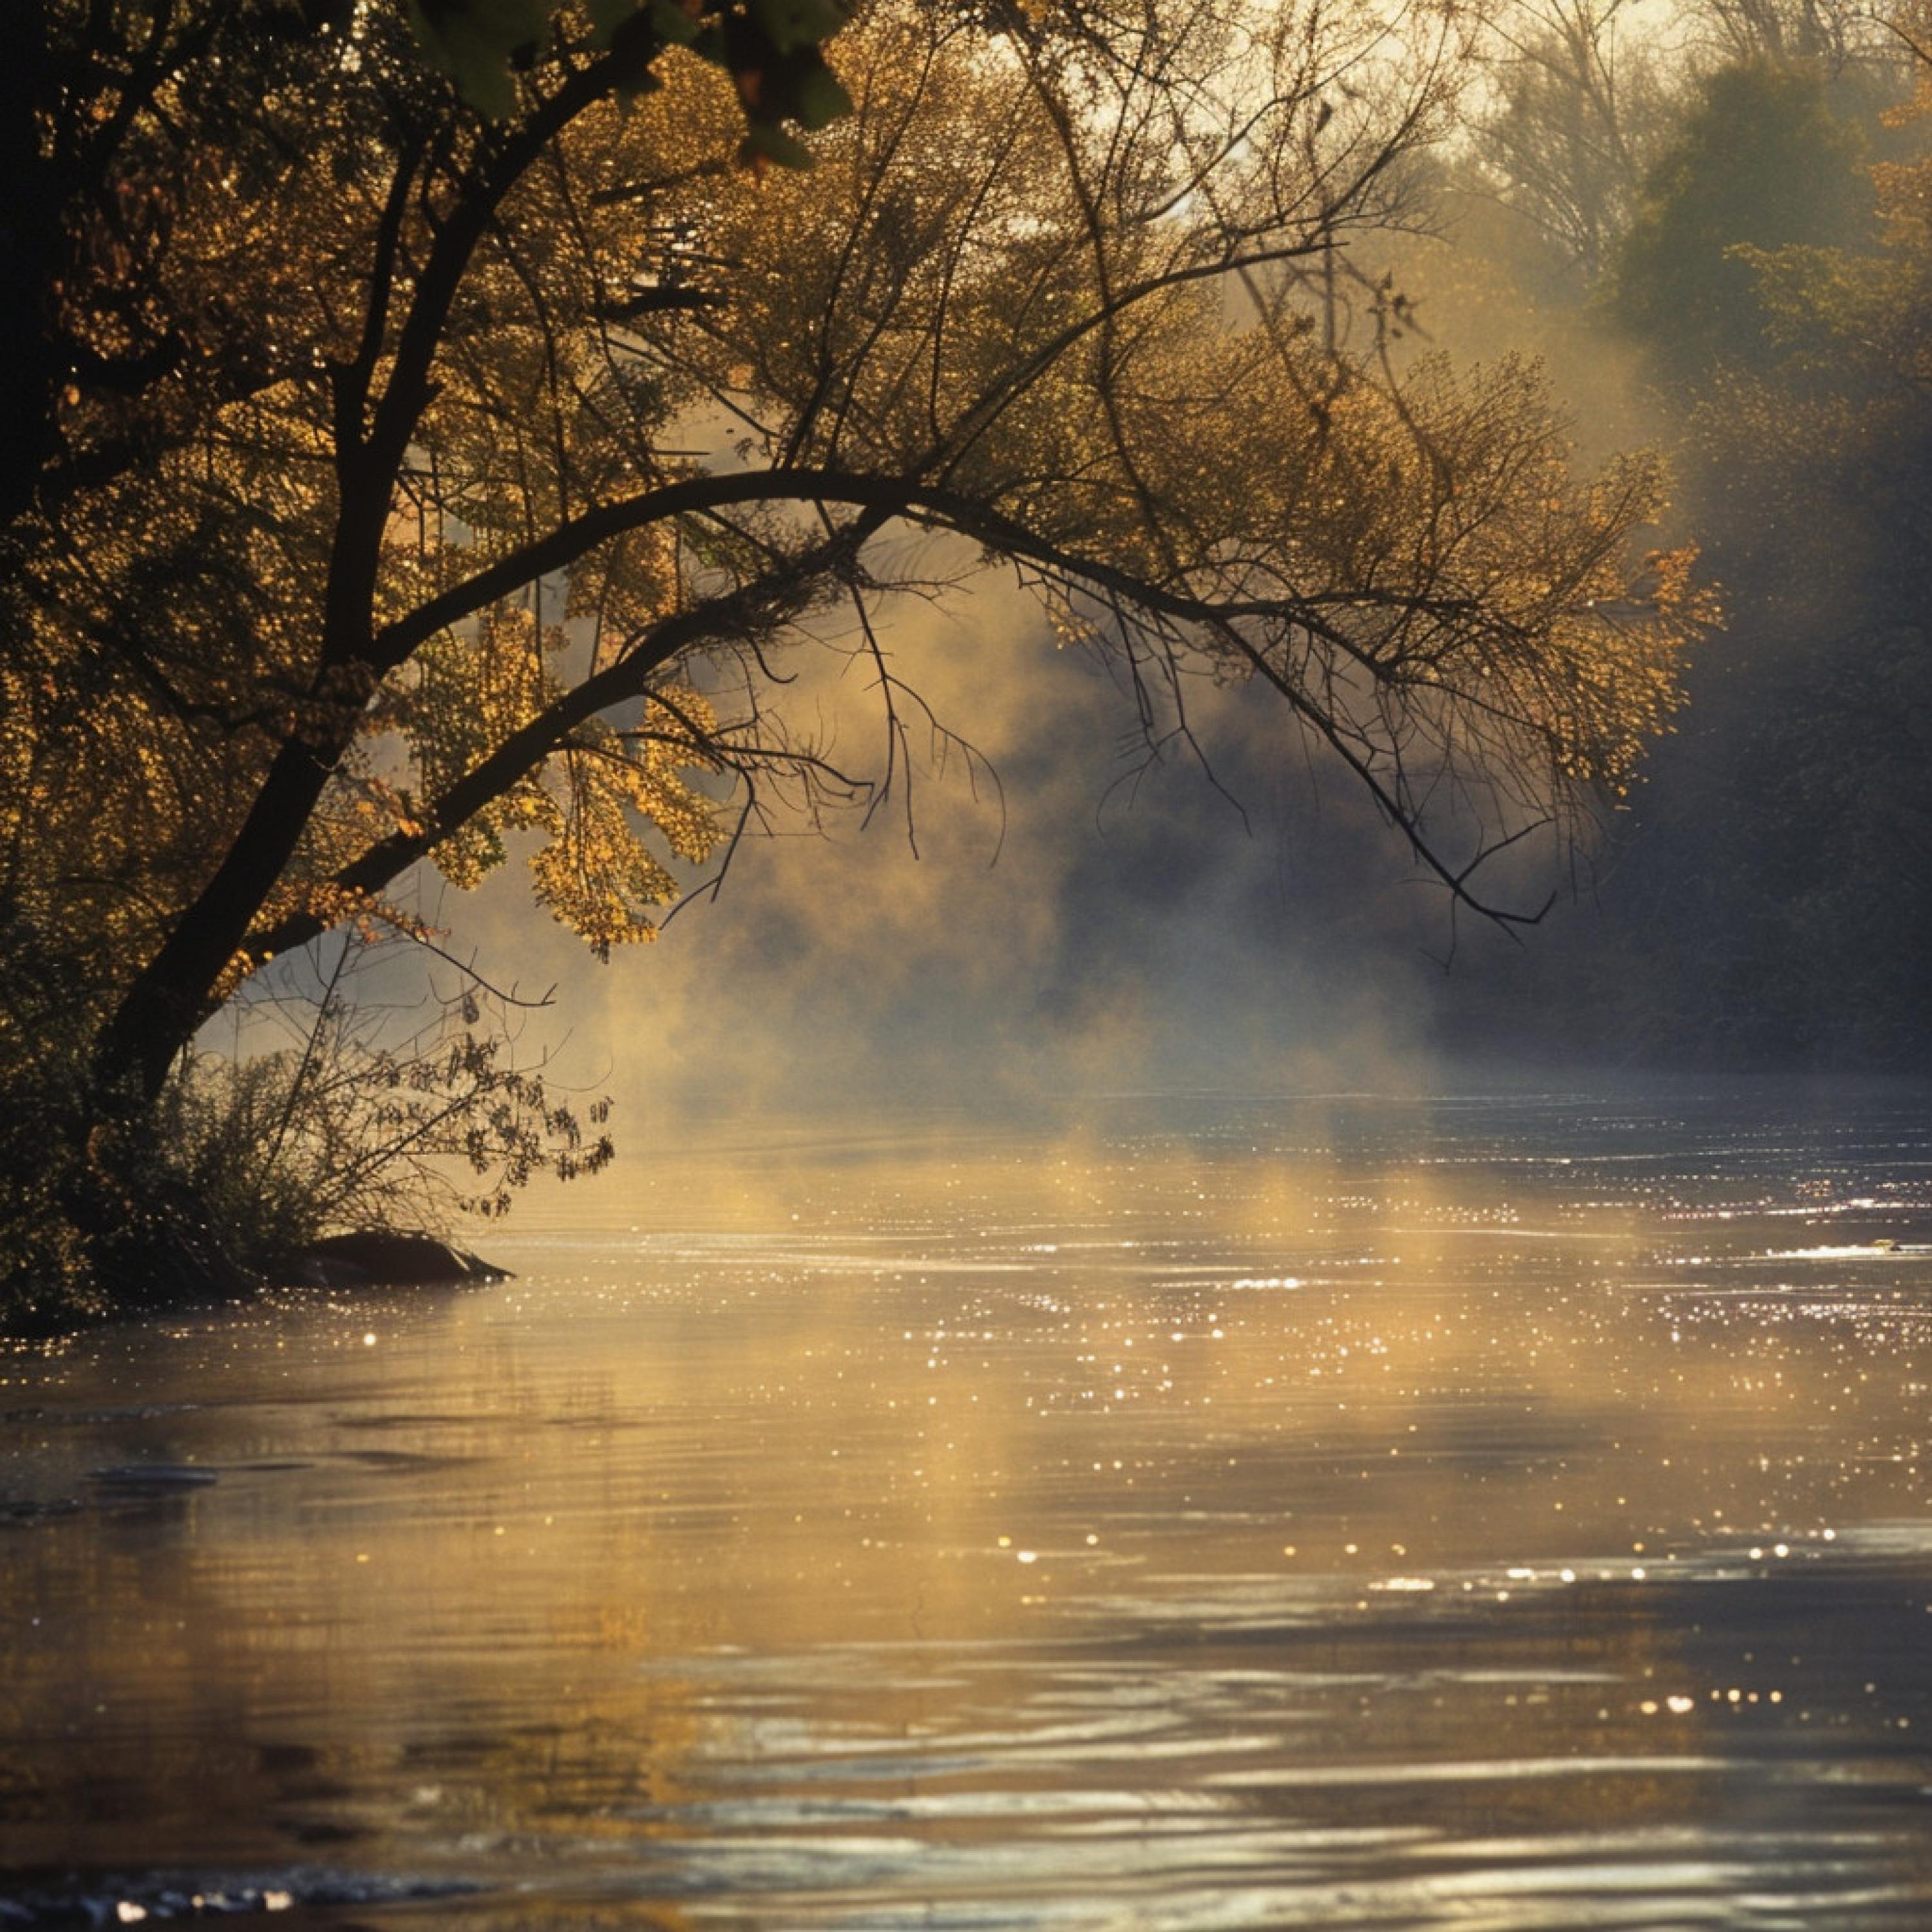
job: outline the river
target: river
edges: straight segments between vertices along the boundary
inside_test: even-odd
[[[1235,1928],[1920,1928],[1932,1922],[1932,1096],[1690,1084],[1664,1091],[1108,1102],[1051,1134],[896,1123],[843,1138],[748,1135],[632,1161],[594,1198],[604,1228],[527,1227],[484,1244],[518,1278],[465,1293],[328,1298],[113,1329],[0,1360],[0,1925],[126,1924],[203,1913],[330,1926],[884,1932],[1235,1932]]]

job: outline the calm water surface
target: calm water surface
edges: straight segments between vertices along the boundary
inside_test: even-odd
[[[92,1336],[56,1354],[0,1356],[0,1924],[128,1924],[207,1910],[326,1925],[1197,1932],[1212,1928],[1924,1928],[1932,1922],[1932,1100],[1896,1092],[1828,1104],[1769,1088],[1668,1098],[1116,1105],[1066,1136],[751,1145],[632,1162],[632,1195],[584,1198],[621,1226],[495,1243],[519,1280],[464,1295],[321,1300]]]

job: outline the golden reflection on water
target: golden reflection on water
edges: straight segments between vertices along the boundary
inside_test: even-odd
[[[1396,1144],[1300,1116],[1190,1140],[1150,1132],[1013,1146],[927,1142],[658,1162],[620,1226],[528,1237],[505,1250],[521,1278],[500,1289],[410,1301],[298,1302],[244,1320],[92,1338],[0,1369],[0,1900],[6,1874],[325,1867],[484,1888],[465,1922],[782,1924],[874,1922],[867,1913],[1004,1899],[1014,1924],[1486,1925],[1772,1923],[1747,1898],[1910,1924],[1928,1910],[1922,1790],[1932,1722],[1932,1514],[1922,1465],[1932,1259],[1920,1147],[1853,1171],[1841,1141],[1532,1134],[1484,1124]]]

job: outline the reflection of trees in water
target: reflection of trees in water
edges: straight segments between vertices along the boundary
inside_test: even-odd
[[[623,1578],[649,1575],[660,1562],[647,1514],[587,1514],[566,1534],[518,1515],[524,1485],[503,1475],[501,1446],[518,1424],[500,1409],[466,1413],[456,1391],[433,1413],[358,1414],[355,1402],[285,1404],[287,1341],[319,1376],[340,1373],[328,1333],[342,1318],[284,1313],[280,1336],[257,1330],[214,1336],[171,1376],[167,1349],[145,1378],[149,1413],[159,1418],[187,1396],[186,1417],[88,1426],[61,1448],[85,1458],[151,1459],[160,1438],[218,1472],[218,1482],[192,1497],[104,1496],[82,1484],[80,1511],[16,1541],[0,1574],[0,1614],[14,1637],[0,1818],[0,1866],[182,1867],[187,1848],[209,1865],[339,1863],[394,1871],[400,1858],[451,1859],[463,1834],[508,1834],[534,1816],[572,1817],[586,1832],[611,1804],[662,1803],[703,1723],[680,1678],[651,1670],[650,1616],[622,1598]],[[350,1314],[346,1347],[359,1346],[363,1322],[396,1318],[368,1309]],[[506,1564],[520,1573],[509,1609],[498,1600]],[[213,1375],[223,1383],[219,1403],[195,1402]],[[506,1557],[510,1523],[524,1546]]]
[[[1922,1259],[1899,1250],[1766,1268],[1767,1219],[1669,1219],[1764,1190],[1760,1142],[1696,1132],[1628,1178],[1644,1135],[1604,1135],[1559,1108],[1510,1133],[1358,1130],[1359,1158],[1300,1157],[1329,1112],[1322,1106],[1204,1142],[1165,1142],[1150,1128],[1048,1144],[734,1156],[705,1190],[693,1155],[662,1162],[658,1214],[683,1202],[682,1232],[560,1247],[520,1283],[431,1306],[290,1308],[268,1324],[98,1339],[51,1364],[5,1425],[57,1492],[98,1465],[178,1459],[218,1472],[192,1495],[97,1496],[74,1517],[8,1533],[0,1618],[9,1636],[0,1862],[271,1861],[570,1886],[568,1867],[635,1893],[700,1881],[729,1896],[770,1836],[800,1833],[836,1883],[842,1834],[884,1840],[880,1886],[991,1884],[974,1857],[1036,1856],[1043,1888],[1064,1886],[1070,1816],[1111,1828],[1131,1802],[1150,1871],[1213,1892],[1226,1880],[1144,1826],[1192,1804],[1269,1872],[1305,1885],[1391,1880],[1390,1853],[1352,1830],[1409,1833],[1402,1870],[1474,1883],[1512,1862],[1715,1856],[1744,1884],[1804,1798],[1832,1814],[1780,1870],[1918,1870],[1891,1833],[1917,1797],[1932,1670],[1915,1648],[1930,1577],[1922,1551],[1865,1551],[1858,1526],[1924,1522]],[[1772,1135],[1790,1187],[1843,1179],[1842,1137]],[[480,1907],[481,1925],[572,1922],[571,1899]]]

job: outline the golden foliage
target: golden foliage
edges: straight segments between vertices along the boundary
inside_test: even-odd
[[[1679,554],[1644,565],[1630,539],[1662,511],[1662,475],[1640,457],[1579,482],[1536,371],[1384,360],[1385,293],[1352,285],[1347,246],[1400,194],[1400,159],[1442,114],[1458,30],[1447,13],[1393,19],[1360,0],[1162,4],[1100,29],[1085,10],[1046,8],[986,24],[909,1],[877,6],[831,50],[856,111],[816,137],[812,175],[759,176],[728,165],[742,110],[715,68],[668,56],[661,92],[627,105],[598,86],[595,50],[560,42],[522,84],[519,122],[487,123],[424,75],[394,9],[361,9],[352,46],[223,41],[227,67],[182,63],[128,110],[113,204],[72,216],[84,272],[62,285],[59,326],[82,370],[61,404],[59,484],[13,532],[0,735],[0,894],[42,922],[93,934],[93,982],[109,1002],[186,925],[214,932],[202,1008],[267,952],[366,910],[400,869],[427,854],[455,884],[473,886],[527,838],[536,900],[600,951],[638,938],[718,841],[716,772],[746,784],[814,769],[760,713],[773,651],[894,578],[869,538],[892,518],[962,532],[1037,582],[1059,626],[1130,661],[1270,683],[1404,815],[1441,766],[1486,771],[1514,809],[1582,785],[1616,790],[1676,700],[1677,654],[1710,612]],[[224,862],[243,845],[271,854],[268,882],[231,889]],[[166,347],[139,380],[86,376]],[[62,0],[56,30],[80,45],[88,9]],[[748,692],[748,716],[720,722],[725,690]],[[176,25],[221,32],[210,0]],[[284,793],[293,824],[262,824]]]

